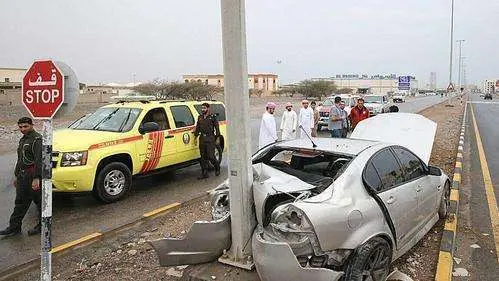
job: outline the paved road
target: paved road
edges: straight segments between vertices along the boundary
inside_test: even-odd
[[[226,178],[227,170],[227,162],[222,163],[222,175],[200,182],[195,179],[199,172],[199,166],[195,166],[166,174],[135,180],[132,193],[121,201],[113,204],[101,205],[90,196],[70,197],[55,197],[53,211],[53,245],[58,245],[107,228],[121,224],[139,216],[153,209],[178,201],[184,201],[215,187]],[[0,271],[38,256],[40,241],[39,237],[29,237],[25,234],[14,238],[0,238]],[[15,192],[12,187],[12,172],[15,160],[15,154],[0,156],[0,178],[1,182],[0,189],[0,228],[6,226],[13,206]],[[440,97],[435,96],[412,99],[403,104],[398,104],[401,112],[416,112],[442,101]],[[260,120],[255,119],[251,121],[252,137],[252,147],[255,152],[258,144],[258,135]],[[36,212],[33,205],[25,219],[23,229],[24,233],[35,224]],[[327,136],[327,132],[322,132],[321,136]],[[281,117],[277,116],[278,125]]]
[[[455,263],[454,268],[467,269],[469,276],[465,277],[454,277],[455,280],[497,280],[499,273],[499,216],[498,212],[499,192],[499,151],[496,143],[499,138],[499,128],[497,124],[499,120],[499,100],[485,102],[477,96],[472,96],[468,108],[465,142],[465,160],[463,174],[463,184],[460,190],[460,203],[458,221],[457,250],[454,256],[461,260],[459,264]]]

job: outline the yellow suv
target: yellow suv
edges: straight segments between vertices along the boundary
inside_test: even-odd
[[[135,97],[104,106],[72,123],[69,127],[55,131],[53,145],[53,192],[91,192],[96,198],[106,203],[117,201],[124,196],[131,186],[132,176],[140,174],[146,174],[152,171],[177,169],[198,163],[200,155],[193,133],[196,121],[201,111],[201,103],[208,102],[212,112],[218,117],[221,135],[217,140],[216,159],[221,162],[226,134],[226,120],[224,103],[215,101],[158,101],[143,97]]]

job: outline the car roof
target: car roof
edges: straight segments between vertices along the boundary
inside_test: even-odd
[[[359,154],[363,151],[373,146],[381,144],[381,142],[375,141],[357,139],[343,138],[313,138],[314,143],[318,146],[314,149],[317,150],[338,154],[348,155],[355,156]],[[298,139],[287,141],[281,142],[276,145],[277,147],[286,148],[294,148],[313,149],[311,141],[307,138],[303,139]]]
[[[132,108],[149,109],[154,108],[168,104],[169,106],[184,105],[200,105],[206,102],[212,104],[224,104],[220,101],[196,101],[174,100],[155,100],[153,101],[129,101],[121,102],[121,101],[113,103],[108,104],[102,107],[119,107]]]

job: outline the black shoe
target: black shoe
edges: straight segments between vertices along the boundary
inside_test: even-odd
[[[36,235],[41,233],[41,225],[38,225],[36,226],[32,229],[28,231],[28,236],[31,236]]]
[[[207,172],[203,172],[202,175],[201,175],[196,179],[200,180],[204,179],[209,178],[209,176]]]
[[[21,229],[11,228],[9,227],[5,229],[1,231],[0,230],[0,235],[4,236],[5,237],[10,237],[21,234]]]
[[[220,174],[220,167],[216,167],[215,170],[215,176],[219,176]]]

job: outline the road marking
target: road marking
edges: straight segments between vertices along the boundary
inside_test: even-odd
[[[435,280],[442,281],[451,280],[452,269],[453,263],[451,252],[441,251],[439,253],[439,260],[437,270],[435,277]]]
[[[466,103],[473,104],[499,104],[499,102],[495,102],[489,101],[491,102],[481,101],[469,101]]]
[[[444,229],[447,230],[455,232],[457,231],[457,222],[456,215],[454,214],[450,214],[452,215],[447,217],[445,222]]]
[[[496,251],[496,256],[499,264],[499,211],[497,205],[496,198],[494,192],[494,186],[493,186],[485,154],[475,116],[473,107],[474,106],[470,105],[472,114],[473,121],[476,137],[479,155],[483,177],[486,194],[487,201],[489,209],[491,220],[492,229],[494,236]]]
[[[454,181],[460,182],[461,180],[461,175],[459,173],[455,173],[453,178],[453,182]]]
[[[102,233],[100,233],[96,232],[80,238],[76,240],[66,243],[56,247],[51,250],[51,253],[56,253],[67,249],[73,247],[77,245],[85,242],[91,240],[100,236],[102,236]]]
[[[460,162],[456,162],[456,163],[455,167],[458,168],[462,168],[462,163]]]
[[[459,201],[459,191],[455,189],[451,189],[450,195],[449,199],[453,201]]]
[[[166,206],[156,209],[144,214],[143,217],[150,217],[163,212],[180,206],[182,204],[178,202],[176,202],[171,204],[170,204]]]

